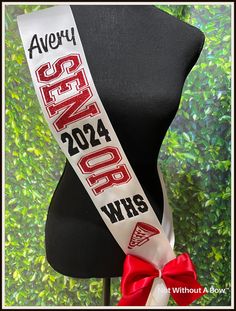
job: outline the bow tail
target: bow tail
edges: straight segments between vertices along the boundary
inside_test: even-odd
[[[172,297],[178,305],[182,306],[186,306],[191,304],[191,303],[205,294],[204,292],[204,288],[195,278],[195,281],[192,277],[191,279],[186,277],[186,280],[183,281],[173,280],[173,278],[165,277],[164,279],[166,286],[170,291],[170,293]],[[188,284],[188,286],[185,285]]]
[[[131,294],[127,295],[125,295],[123,294],[118,304],[118,306],[145,306],[150,292],[150,288],[147,286]]]

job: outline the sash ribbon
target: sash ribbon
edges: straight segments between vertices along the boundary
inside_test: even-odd
[[[204,288],[198,283],[195,268],[188,254],[184,253],[165,264],[162,269],[158,269],[150,263],[138,257],[127,254],[124,264],[124,269],[121,283],[122,297],[118,304],[120,306],[145,306],[148,297],[155,278],[159,277],[163,279],[169,292],[177,304],[181,306],[187,306],[197,299],[204,295]],[[162,295],[161,291],[159,294]]]

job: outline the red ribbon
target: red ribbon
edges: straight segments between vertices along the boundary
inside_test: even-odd
[[[121,287],[122,297],[118,304],[120,306],[141,306],[146,304],[153,282],[156,277],[160,277],[164,280],[165,284],[173,298],[178,305],[184,306],[188,305],[205,294],[204,289],[198,282],[196,272],[192,261],[187,253],[183,253],[169,262],[160,270],[156,269],[152,264],[138,257],[131,255],[127,255],[124,264],[124,270],[121,282]]]

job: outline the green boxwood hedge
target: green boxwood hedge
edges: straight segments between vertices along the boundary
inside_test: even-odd
[[[160,152],[159,163],[163,171],[168,191],[170,204],[173,207],[177,254],[188,250],[196,266],[200,282],[212,291],[192,304],[198,306],[217,306],[230,305],[230,264],[231,260],[230,247],[231,163],[230,159],[231,149],[231,61],[230,56],[231,32],[230,5],[158,5],[158,7],[199,28],[205,33],[206,39],[203,51],[197,63],[186,80],[179,110],[167,133]],[[44,230],[48,206],[65,164],[65,158],[51,134],[41,112],[34,90],[25,58],[16,22],[15,16],[48,7],[40,5],[5,5],[5,78],[6,88],[5,163],[5,306],[102,306],[102,279],[76,279],[63,276],[52,269],[45,259]],[[119,287],[120,278],[113,278],[111,286],[111,304],[115,306],[120,296]],[[217,293],[212,290],[221,288],[226,289],[225,293]],[[175,305],[172,299],[168,305]]]

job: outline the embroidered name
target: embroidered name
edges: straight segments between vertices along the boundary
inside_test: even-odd
[[[74,33],[74,29],[72,26],[71,29],[62,30],[59,32],[47,34],[43,37],[38,37],[37,33],[33,35],[30,45],[30,47],[28,50],[29,54],[29,58],[32,59],[33,57],[33,50],[37,51],[40,54],[44,53],[42,52],[47,52],[51,49],[56,49],[61,45],[62,45],[64,41],[71,42],[75,45],[76,45],[75,35]]]

